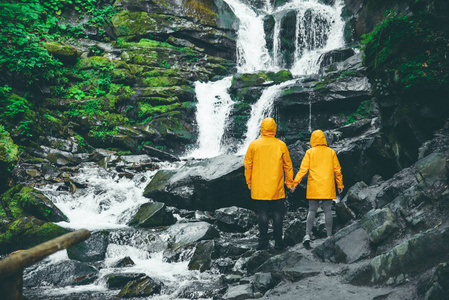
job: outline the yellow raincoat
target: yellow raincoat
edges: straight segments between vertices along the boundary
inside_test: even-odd
[[[304,176],[309,172],[307,186],[306,199],[336,199],[335,181],[337,182],[337,186],[342,189],[344,188],[341,168],[335,151],[327,146],[327,142],[324,134],[321,130],[317,130],[312,133],[310,140],[311,148],[307,150],[301,164],[300,169],[295,178],[293,185],[295,186],[299,184]]]
[[[275,137],[277,127],[273,118],[267,118],[262,121],[261,130],[261,137],[251,142],[247,151],[244,161],[246,182],[251,191],[251,195],[252,199],[261,200],[275,200],[285,198],[284,183],[290,188],[293,181],[293,171],[292,164],[289,152],[285,143]]]

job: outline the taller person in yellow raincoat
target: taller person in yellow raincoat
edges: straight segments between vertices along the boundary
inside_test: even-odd
[[[269,246],[268,233],[268,211],[273,212],[273,234],[276,249],[281,249],[285,248],[282,237],[283,235],[282,225],[285,208],[284,203],[285,196],[284,183],[289,189],[292,185],[293,173],[292,163],[289,152],[285,143],[275,137],[277,127],[273,118],[267,118],[262,121],[261,128],[261,137],[251,142],[247,151],[244,161],[246,182],[251,192],[251,198],[255,200],[258,211],[259,233],[259,238],[258,249],[265,249]]]
[[[307,150],[303,159],[299,170],[295,178],[291,190],[293,193],[296,187],[308,172],[308,176],[306,197],[309,201],[309,208],[306,226],[306,234],[303,241],[304,244],[309,243],[315,217],[320,201],[322,202],[322,206],[325,214],[325,224],[328,237],[332,237],[332,230],[333,222],[331,209],[332,207],[332,200],[336,198],[335,181],[340,195],[343,190],[343,179],[339,162],[335,151],[327,146],[327,142],[324,134],[321,130],[317,130],[312,133],[310,140],[311,149]]]

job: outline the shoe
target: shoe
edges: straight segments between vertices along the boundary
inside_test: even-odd
[[[275,244],[274,248],[277,250],[283,250],[287,248],[287,247],[284,243],[283,241],[279,242],[275,242]]]
[[[269,245],[268,243],[259,243],[257,247],[255,248],[258,250],[267,250]]]
[[[310,235],[306,234],[303,239],[303,245],[309,245],[311,240],[310,237]]]

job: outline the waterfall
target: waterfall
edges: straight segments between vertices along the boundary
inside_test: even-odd
[[[225,0],[240,20],[237,43],[237,69],[239,73],[253,73],[257,71],[277,71],[285,67],[281,48],[282,38],[282,18],[293,10],[296,15],[296,26],[295,30],[293,59],[290,71],[296,77],[318,73],[320,66],[320,58],[323,53],[342,47],[344,43],[343,33],[345,24],[341,17],[343,5],[343,0],[336,0],[333,5],[326,5],[317,0],[293,0],[274,9],[267,0],[265,10],[257,10],[238,0]],[[199,130],[198,149],[189,155],[197,158],[210,157],[222,154],[227,150],[221,147],[221,138],[227,128],[218,128],[231,122],[226,122],[233,104],[224,83],[201,83],[202,88],[211,92],[202,93],[197,89],[198,108],[197,121]],[[285,87],[292,82],[276,85],[266,88],[259,100],[251,107],[251,115],[247,124],[247,131],[244,140],[238,150],[239,155],[244,153],[250,142],[258,136],[262,119],[272,114],[272,106],[276,98]],[[271,56],[266,46],[264,27],[264,18],[268,15],[272,15],[275,21],[273,35],[273,52]],[[311,102],[309,108],[309,132],[311,129]],[[219,98],[223,103],[216,105],[217,90],[219,90]]]
[[[292,79],[292,81],[288,81],[278,85],[271,86],[264,90],[258,102],[257,102],[252,106],[250,119],[248,120],[247,127],[247,131],[245,139],[242,145],[238,151],[238,154],[245,154],[246,151],[249,145],[253,140],[257,138],[260,132],[260,127],[262,122],[264,118],[272,115],[273,109],[273,104],[274,100],[278,97],[285,87],[291,85],[297,81]]]
[[[189,156],[200,158],[212,157],[221,154],[221,140],[223,136],[225,128],[225,124],[231,109],[233,103],[227,91],[231,84],[232,77],[228,77],[219,81],[207,83],[197,82],[195,84],[195,90],[198,102],[196,116],[199,129],[198,147]]]

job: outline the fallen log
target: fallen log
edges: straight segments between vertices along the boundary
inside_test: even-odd
[[[0,260],[0,291],[2,291],[2,299],[9,300],[22,299],[22,279],[23,269],[30,266],[35,263],[56,252],[67,248],[88,239],[91,235],[89,231],[84,229],[66,234],[26,250],[22,250],[14,252],[4,259]]]

